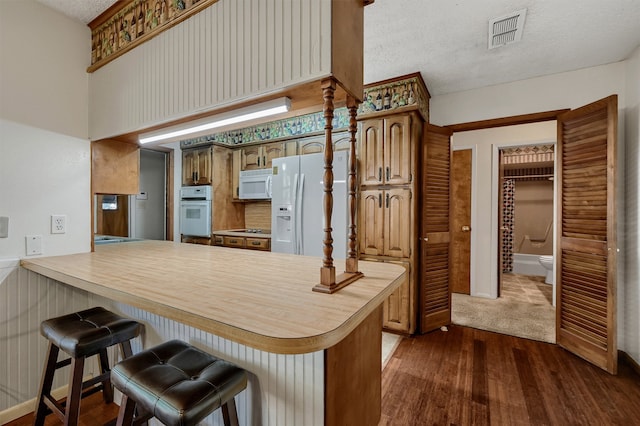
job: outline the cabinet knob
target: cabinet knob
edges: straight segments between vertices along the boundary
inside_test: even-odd
[[[462,226],[461,230],[463,231],[461,232],[470,232],[471,229],[470,226],[465,226],[467,225],[463,226]]]

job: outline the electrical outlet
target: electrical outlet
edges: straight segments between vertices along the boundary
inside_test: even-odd
[[[62,234],[66,233],[66,215],[52,215],[51,218],[51,233],[54,234]]]

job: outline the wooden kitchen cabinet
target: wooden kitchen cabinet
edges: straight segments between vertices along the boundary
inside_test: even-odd
[[[411,254],[411,241],[412,194],[410,189],[404,188],[392,188],[388,189],[369,189],[361,191],[360,204],[360,253],[364,255],[385,256],[400,258],[408,258]]]
[[[212,146],[190,149],[182,151],[183,161],[182,182],[183,186],[200,185],[211,185],[213,180],[212,177],[212,164],[213,160],[212,153]]]
[[[298,154],[301,155],[311,154],[324,152],[325,136],[323,135],[317,135],[299,139],[297,142],[298,148]],[[333,134],[333,144],[334,152],[348,150],[350,149],[350,136],[348,132],[337,132]]]
[[[275,142],[259,145],[248,146],[240,149],[241,163],[241,170],[250,170],[270,168],[273,159],[285,156],[285,144],[282,142]]]
[[[390,116],[362,121],[360,125],[360,176],[362,185],[380,185],[384,184],[395,185],[410,184],[413,178],[412,159],[412,114],[399,114]]]
[[[270,251],[270,238],[260,237],[249,237],[238,235],[216,234],[214,233],[212,237],[212,245],[255,250]]]
[[[246,244],[245,238],[243,237],[230,237],[227,236],[223,237],[223,245],[227,247],[229,247],[244,248]]]
[[[235,149],[232,155],[232,178],[233,198],[239,200],[239,172],[245,170],[251,170],[271,168],[273,159],[286,156],[297,155],[297,145],[295,140],[292,141],[276,142],[259,145],[248,146],[243,148]]]
[[[359,140],[358,149],[360,185],[360,196],[358,216],[359,255],[362,259],[403,264],[409,272],[408,278],[383,304],[383,329],[406,334],[413,334],[417,327],[417,278],[419,213],[417,195],[420,190],[414,177],[418,173],[423,119],[416,111],[394,113],[376,113],[359,117]]]

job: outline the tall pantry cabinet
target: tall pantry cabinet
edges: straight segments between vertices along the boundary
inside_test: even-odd
[[[362,260],[396,263],[407,268],[407,280],[383,303],[383,326],[386,330],[407,334],[413,334],[417,328],[419,249],[418,241],[420,196],[420,168],[422,131],[424,122],[428,115],[428,94],[419,73],[365,86],[365,100],[358,113],[359,128],[358,165],[360,189],[358,220],[359,255]],[[382,102],[375,101],[382,98]]]

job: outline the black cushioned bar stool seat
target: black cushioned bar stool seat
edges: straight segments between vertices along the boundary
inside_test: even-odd
[[[97,307],[47,320],[41,323],[41,334],[49,340],[49,345],[38,397],[34,425],[43,425],[45,417],[52,411],[66,424],[77,425],[81,398],[101,390],[106,404],[113,401],[113,392],[110,379],[110,370],[106,348],[117,344],[121,346],[123,359],[132,355],[130,340],[139,335],[143,327],[141,323],[117,315],[101,307]],[[60,368],[71,364],[69,389],[65,406],[57,402],[50,394],[55,371]],[[83,372],[85,359],[94,355],[99,356],[101,374],[83,383]],[[57,360],[60,349],[71,357],[59,362]],[[83,394],[82,389],[88,390]]]
[[[248,374],[245,370],[178,340],[173,340],[141,352],[117,364],[111,372],[113,385],[123,393],[117,425],[131,425],[135,407],[143,414],[136,418],[134,424],[155,417],[166,425],[195,425],[215,410],[221,407],[225,426],[238,425],[234,396],[246,388]]]

